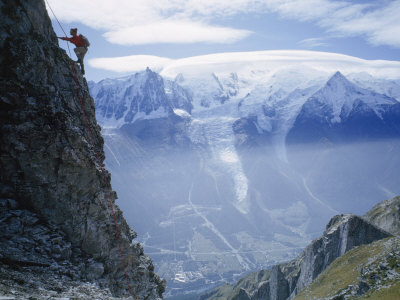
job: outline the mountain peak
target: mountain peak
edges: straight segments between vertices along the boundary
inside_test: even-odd
[[[326,86],[330,87],[334,87],[343,86],[354,85],[339,71],[337,71],[327,82]]]
[[[147,69],[129,76],[115,79],[108,79],[97,84],[93,84],[89,85],[90,91],[96,100],[96,111],[98,120],[106,127],[118,128],[126,124],[131,124],[138,120],[143,119],[164,118],[173,113],[173,109],[182,109],[190,113],[192,107],[190,95],[173,81],[165,80],[156,72],[152,71],[149,67]]]
[[[336,77],[337,78],[345,78],[345,77],[340,71],[336,71],[334,75],[333,74],[332,78]]]

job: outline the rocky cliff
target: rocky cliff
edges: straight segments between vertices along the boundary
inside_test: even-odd
[[[268,299],[279,300],[292,299],[303,288],[308,285],[337,258],[341,256],[348,251],[360,245],[367,244],[380,239],[390,236],[390,234],[370,223],[358,216],[349,214],[347,215],[338,215],[331,219],[327,226],[325,231],[321,237],[315,240],[295,259],[289,262],[274,266],[269,270],[265,270],[255,273],[240,281],[222,296],[227,299],[236,300],[249,300]],[[200,299],[224,299],[218,297],[218,291],[213,291]]]
[[[369,211],[364,215],[364,218],[379,227],[389,232],[394,235],[400,235],[400,195],[391,199],[383,201],[375,206]]]
[[[1,110],[0,129],[1,134],[0,153],[1,157],[0,168],[1,183],[0,190],[1,215],[0,220],[0,251],[1,276],[6,279],[0,285],[4,293],[14,286],[27,286],[20,289],[20,293],[40,289],[34,284],[44,284],[44,290],[54,288],[59,293],[68,290],[73,282],[75,286],[82,280],[88,280],[103,288],[109,288],[114,295],[129,295],[127,281],[137,299],[156,299],[161,298],[165,283],[156,275],[151,261],[143,252],[141,245],[131,242],[136,235],[129,227],[115,203],[116,193],[111,190],[109,173],[104,170],[103,138],[95,118],[94,102],[89,93],[87,83],[64,50],[60,49],[43,0],[24,0],[6,1],[0,0],[0,62],[2,67],[0,73],[0,106]],[[119,241],[117,236],[111,208],[115,211],[115,222],[119,229]],[[59,279],[57,287],[45,278]],[[119,254],[120,242],[123,264]]]
[[[398,299],[400,294],[400,236],[395,236],[387,238],[354,248],[336,260],[310,285],[304,288],[293,300],[304,300],[315,299],[334,300],[357,299]]]

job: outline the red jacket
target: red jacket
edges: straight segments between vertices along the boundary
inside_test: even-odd
[[[74,36],[70,38],[64,37],[59,37],[63,40],[69,41],[70,42],[74,44],[75,44],[76,47],[84,47],[84,42],[82,38],[78,35],[77,35],[75,36]]]

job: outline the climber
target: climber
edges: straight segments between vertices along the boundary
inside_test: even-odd
[[[90,45],[90,44],[87,38],[81,34],[77,36],[77,28],[74,28],[70,29],[70,34],[73,36],[69,38],[67,37],[57,37],[60,39],[68,41],[72,43],[77,47],[73,49],[78,59],[76,62],[80,64],[82,74],[85,74],[83,61],[84,57],[86,54]]]

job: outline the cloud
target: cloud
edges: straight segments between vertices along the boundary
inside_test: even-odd
[[[221,26],[212,24],[209,15],[228,7],[227,2],[222,7],[209,1],[199,5],[201,1],[188,1],[193,3],[195,10],[189,6],[187,2],[182,0],[160,0],[156,1],[138,0],[127,0],[111,1],[99,0],[95,1],[81,0],[52,0],[50,4],[60,20],[68,22],[80,22],[90,27],[105,31],[104,36],[111,43],[122,45],[132,45],[162,43],[196,43],[200,42],[211,43],[234,43],[251,35],[253,31]],[[203,9],[216,6],[220,8],[206,13]],[[193,15],[197,9],[203,12],[197,16]],[[233,0],[233,2],[247,2],[242,0]]]
[[[400,0],[386,1],[366,1],[361,4],[348,0],[199,0],[120,0],[116,1],[102,0],[48,0],[62,21],[71,22],[79,22],[96,29],[104,30],[106,39],[113,43],[130,45],[135,44],[168,43],[193,43],[197,42],[220,43],[231,43],[236,42],[249,36],[252,32],[243,28],[233,28],[215,24],[223,24],[224,20],[243,14],[272,14],[276,14],[285,19],[292,19],[304,22],[311,22],[327,31],[346,36],[362,36],[373,45],[387,45],[400,48]]]
[[[326,38],[308,38],[310,39],[305,39],[298,42],[299,45],[308,49],[310,49],[320,47],[324,47],[328,46],[328,43],[324,42],[326,41]]]
[[[110,31],[104,34],[104,37],[111,43],[123,45],[134,45],[158,43],[195,43],[199,42],[214,43],[233,43],[246,37],[252,34],[252,32],[247,30],[240,30],[224,27],[212,26],[196,22],[188,21],[181,21],[167,20],[161,22],[136,26],[132,27],[124,28],[114,31]]]
[[[300,50],[282,50],[280,51],[269,51],[237,52],[213,54],[177,59],[172,59],[154,56],[150,56],[138,55],[114,58],[104,58],[90,59],[89,63],[92,67],[117,72],[134,72],[144,70],[147,66],[167,77],[173,78],[180,73],[186,74],[199,72],[203,74],[210,74],[213,72],[247,72],[248,69],[254,70],[266,68],[270,72],[275,72],[283,68],[288,68],[292,67],[297,68],[304,68],[308,67],[323,72],[333,72],[340,70],[346,74],[356,72],[365,72],[377,77],[400,79],[400,62],[393,61],[373,60],[365,60],[345,55],[332,53]]]
[[[345,36],[362,36],[369,42],[374,45],[386,45],[400,48],[400,17],[400,0],[390,1],[368,2],[365,4],[355,4],[349,1],[315,0],[285,0],[280,3],[274,3],[270,5],[270,9],[285,18],[296,19],[302,21],[312,21],[329,32],[339,34]]]
[[[347,35],[364,35],[371,44],[378,45],[387,45],[399,48],[400,46],[400,1],[392,1],[387,6],[369,10],[364,13],[356,12],[348,17],[339,19],[337,16],[333,15],[331,18],[321,24],[329,29],[329,30]],[[368,8],[364,8],[365,11]],[[343,22],[338,22],[340,20]]]
[[[146,4],[146,1],[140,0],[119,0],[115,1],[103,0],[97,0],[93,1],[89,0],[48,0],[51,6],[56,13],[59,19],[66,22],[79,22],[95,29],[99,29],[109,31],[145,23],[149,23],[161,19],[160,15],[153,7]]]
[[[362,36],[369,42],[374,45],[387,45],[400,48],[400,4],[400,0],[388,1],[367,1],[362,4],[353,1],[321,0],[239,0],[228,1],[221,0],[216,4],[210,0],[188,0],[185,9],[186,15],[192,14],[193,15],[198,14],[206,16],[207,12],[213,16],[222,15],[229,16],[241,13],[274,13],[285,19],[292,19],[304,22],[312,22],[331,33],[335,33],[344,36]],[[307,42],[311,43],[312,39]]]
[[[333,12],[338,10],[346,6],[346,2],[342,1],[322,0],[274,0],[272,1],[264,1],[267,3],[266,8],[272,11],[277,13],[283,17],[303,21],[313,21],[322,19],[329,15]]]
[[[107,58],[95,58],[89,60],[89,65],[94,68],[103,69],[109,71],[118,72],[120,73],[141,71],[148,67],[155,71],[160,71],[166,66],[170,64],[173,60],[172,59],[155,56],[147,55],[134,55],[130,56]]]

